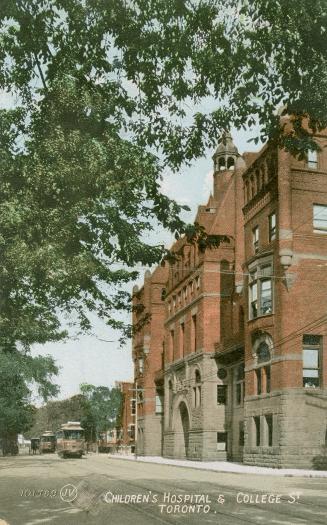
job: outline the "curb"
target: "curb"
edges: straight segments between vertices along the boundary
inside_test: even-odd
[[[245,475],[263,476],[288,477],[311,478],[327,479],[327,471],[309,471],[298,469],[291,469],[291,473],[282,469],[272,469],[269,471],[255,472],[243,471],[236,471],[219,468],[215,469],[206,467],[201,467],[202,462],[198,462],[199,466],[196,466],[192,464],[188,465],[182,465],[174,463],[163,463],[159,461],[152,460],[148,460],[143,457],[127,456],[120,456],[113,454],[109,454],[107,458],[112,459],[130,461],[151,464],[181,468],[187,468],[195,470],[200,470],[209,472],[230,474],[237,475],[247,474]]]

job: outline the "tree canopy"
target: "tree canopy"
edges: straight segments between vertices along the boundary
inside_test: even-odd
[[[315,147],[310,130],[302,124],[307,118],[312,132],[327,127],[327,85],[326,50],[327,0],[105,0],[2,0],[0,16],[0,89],[10,93],[13,101],[12,108],[0,110],[0,291],[0,347],[6,351],[18,350],[26,353],[31,344],[57,340],[65,336],[58,313],[63,312],[84,330],[90,329],[89,311],[95,312],[113,326],[122,326],[111,312],[127,307],[129,296],[118,287],[137,275],[127,269],[158,262],[164,253],[162,243],[154,246],[148,240],[149,233],[159,224],[177,234],[187,231],[180,218],[181,206],[161,193],[160,183],[164,167],[176,169],[202,155],[206,147],[215,145],[223,129],[259,126],[259,134],[254,140],[271,140],[299,155]],[[286,134],[280,124],[279,113],[293,114],[294,125]]]
[[[29,355],[22,355],[18,351],[7,352],[1,351],[0,356],[0,438],[25,432],[32,426],[36,409],[31,403],[31,384],[36,384],[41,397],[45,399],[55,395],[58,391],[57,387],[52,382],[53,377],[58,371],[51,358],[39,356],[34,358]]]
[[[29,418],[31,428],[24,434],[29,437],[38,437],[45,431],[50,430],[54,432],[59,429],[61,425],[70,421],[79,421],[85,432],[85,436],[88,441],[96,441],[99,432],[110,430],[116,426],[116,421],[119,414],[121,402],[121,394],[119,389],[102,386],[96,386],[88,384],[82,384],[80,387],[80,393],[67,399],[58,401],[49,401],[46,405],[34,410],[33,418]],[[34,418],[33,427],[31,425]]]
[[[117,388],[110,388],[103,386],[96,386],[88,384],[82,384],[80,387],[81,392],[85,400],[86,413],[83,421],[82,421],[84,428],[87,428],[89,437],[94,439],[101,433],[116,427],[120,413],[122,400],[122,396],[120,390]]]

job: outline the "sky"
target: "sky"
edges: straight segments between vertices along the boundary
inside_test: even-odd
[[[54,358],[59,369],[59,373],[54,381],[61,388],[57,399],[65,399],[79,392],[79,384],[88,383],[98,386],[106,386],[113,387],[116,381],[125,381],[132,380],[133,374],[131,349],[132,345],[130,340],[123,348],[119,343],[120,334],[107,326],[100,320],[94,317],[93,328],[93,335],[85,335],[62,342],[49,343],[44,345],[34,345],[31,350],[32,355],[50,355]],[[183,215],[183,219],[188,222],[193,222],[198,205],[206,203],[212,190],[213,184],[212,157],[214,150],[207,150],[205,156],[197,160],[189,167],[181,169],[179,173],[165,173],[162,183],[162,191],[168,196],[176,200],[181,204],[186,204],[190,207],[191,211]],[[247,141],[257,133],[255,128],[248,132],[231,130],[234,141],[240,152],[257,150],[261,147]],[[157,242],[160,235],[160,241],[168,246],[173,243],[173,239],[169,232],[153,232]],[[0,91],[0,107],[11,107],[13,102],[9,95]],[[138,281],[130,283],[129,288],[131,292],[134,284],[142,285],[145,268],[143,268]],[[39,405],[41,401],[35,393],[32,400],[35,404]],[[203,110],[210,109],[204,106]],[[125,321],[129,321],[127,315]]]

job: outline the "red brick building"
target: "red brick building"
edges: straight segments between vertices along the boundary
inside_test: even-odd
[[[133,382],[125,382],[117,381],[115,386],[120,390],[122,395],[121,410],[118,420],[119,426],[118,424],[114,437],[117,451],[127,453],[135,452],[135,420],[136,410],[134,386]]]
[[[229,135],[214,153],[214,188],[207,205],[199,207],[196,219],[211,235],[226,235],[230,239],[218,248],[204,251],[182,239],[171,248],[177,255],[177,260],[167,268],[158,268],[152,275],[147,271],[144,287],[134,295],[134,301],[144,305],[152,320],[136,335],[133,345],[137,383],[144,387],[141,412],[150,419],[157,417],[155,400],[164,385],[164,414],[162,431],[148,429],[161,441],[155,449],[140,438],[139,454],[159,454],[161,449],[165,456],[201,459],[230,459],[258,465],[285,466],[317,466],[325,452],[327,420],[326,310],[327,304],[327,135],[321,134],[315,138],[321,149],[318,153],[309,152],[307,160],[300,161],[270,145],[265,146],[258,154],[246,153],[240,156]],[[152,350],[144,353],[141,372],[137,362],[141,346]],[[142,434],[141,418],[138,430]],[[151,291],[155,285],[157,294]]]
[[[168,267],[159,267],[152,274],[148,270],[145,275],[144,286],[139,290],[134,286],[133,303],[134,308],[133,317],[133,324],[138,327],[133,340],[133,359],[134,363],[137,424],[137,454],[161,455],[163,439],[163,403],[164,399],[163,370],[163,355],[164,349],[163,345],[165,312],[165,289],[168,273]]]

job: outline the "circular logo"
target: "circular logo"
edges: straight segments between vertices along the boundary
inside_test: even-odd
[[[77,497],[77,487],[76,487],[72,484],[67,484],[61,488],[60,491],[60,497],[62,501],[70,503],[70,502],[74,501]]]

